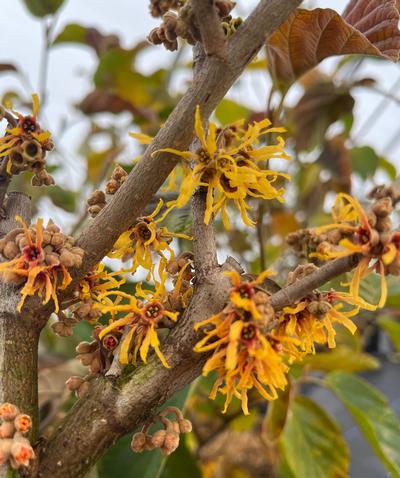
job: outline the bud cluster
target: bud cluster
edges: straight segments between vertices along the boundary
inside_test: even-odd
[[[131,447],[134,452],[150,451],[157,448],[159,449],[163,455],[169,455],[175,451],[179,445],[180,439],[180,434],[185,433],[190,433],[192,430],[192,425],[190,421],[184,418],[182,413],[177,407],[168,407],[164,410],[151,421],[144,426],[141,432],[134,434],[131,443]],[[153,433],[152,435],[148,433],[149,427],[157,421],[159,421],[163,426],[163,428]],[[175,414],[176,419],[170,420],[164,417],[169,414]]]
[[[88,211],[91,217],[95,217],[107,204],[106,198],[106,194],[112,195],[116,193],[121,186],[126,180],[129,174],[120,166],[116,166],[113,171],[110,178],[106,184],[105,193],[101,190],[95,190],[90,196],[87,201]]]
[[[76,350],[78,358],[83,365],[89,367],[89,374],[84,377],[74,376],[69,378],[66,384],[68,389],[76,393],[79,398],[83,396],[89,389],[91,380],[100,374],[103,374],[108,371],[111,365],[114,353],[118,346],[122,336],[122,331],[113,329],[113,333],[109,333],[100,339],[99,336],[103,328],[99,326],[94,329],[93,334],[94,339],[91,343],[85,341],[78,344]]]
[[[173,51],[178,50],[178,37],[182,38],[192,45],[201,40],[201,38],[192,7],[189,1],[180,6],[184,2],[155,2],[156,7],[151,9],[152,12],[160,12],[156,16],[162,16],[162,22],[160,26],[152,30],[148,37],[148,41],[155,45],[163,44],[166,49]],[[219,16],[223,21],[223,26],[226,33],[232,33],[232,28],[236,29],[241,23],[228,17],[230,12],[235,6],[235,2],[228,0],[215,0],[215,6]],[[168,6],[178,10],[177,12],[168,10]],[[159,9],[155,8],[162,3],[162,8]]]
[[[160,17],[164,14],[171,9],[177,10],[184,5],[186,0],[150,0],[150,12],[153,17]]]
[[[18,469],[29,466],[31,460],[35,459],[35,454],[28,439],[23,436],[32,429],[32,420],[28,415],[20,413],[20,410],[15,405],[8,403],[3,403],[0,407],[0,466],[6,464],[8,460],[12,469]]]
[[[59,227],[50,220],[44,229],[36,225],[31,225],[25,232],[23,228],[16,228],[9,232],[4,238],[0,239],[0,254],[10,261],[19,257],[24,258],[29,264],[58,267],[56,266],[64,266],[65,268],[80,267],[84,253],[83,249],[75,246],[75,239],[71,236],[63,234]],[[27,278],[22,275],[10,271],[1,272],[6,282],[21,283]]]

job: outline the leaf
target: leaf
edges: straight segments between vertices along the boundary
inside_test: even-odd
[[[379,157],[374,150],[374,149],[368,146],[363,146],[361,147],[355,147],[351,150],[350,154],[353,171],[359,174],[363,179],[367,179],[374,175],[378,166],[379,162]]]
[[[275,442],[280,437],[282,432],[284,429],[288,413],[290,402],[290,385],[282,392],[281,392],[278,398],[268,403],[268,409],[263,424],[264,438],[269,443]]]
[[[400,352],[400,323],[399,321],[386,318],[380,318],[378,321],[379,326],[385,331],[390,338],[396,348],[397,351]]]
[[[131,477],[150,478],[155,478],[159,476],[165,464],[165,459],[158,449],[149,452],[135,453],[130,449],[131,435],[126,435],[117,442],[106,454],[97,465],[100,478],[127,478]],[[188,386],[178,392],[164,404],[164,408],[168,406],[175,406],[182,409],[192,390],[192,386]]]
[[[68,212],[75,212],[77,196],[74,192],[64,189],[58,186],[53,186],[47,189],[47,194],[55,205],[63,209]]]
[[[336,185],[338,185],[338,191],[350,193],[351,189],[352,181],[351,177],[352,173],[352,169],[349,150],[348,149],[345,142],[345,138],[342,134],[324,142],[323,149],[318,159],[318,162],[331,172]]]
[[[164,472],[161,474],[162,478],[202,478],[202,473],[193,455],[188,448],[186,442],[187,442],[186,435],[183,435],[180,440],[180,444],[177,450],[171,455],[167,459]]]
[[[308,70],[318,65],[323,59],[335,55],[343,55],[354,54],[371,55],[397,61],[399,56],[400,40],[400,33],[398,29],[399,14],[396,4],[396,0],[351,0],[342,16],[332,9],[317,8],[312,10],[297,9],[268,40],[267,46],[270,68],[276,78],[287,86]]]
[[[65,0],[23,0],[27,8],[34,16],[39,17],[43,17],[47,15],[54,14],[63,4]]]
[[[220,121],[221,124],[226,125],[247,117],[251,114],[249,109],[233,101],[228,99],[223,99],[215,111],[216,118]]]
[[[314,355],[308,355],[301,363],[313,370],[318,370],[328,372],[339,370],[350,372],[358,372],[364,370],[374,370],[379,368],[380,364],[378,360],[372,356],[368,354],[360,352],[356,352],[348,347],[344,346],[335,349],[329,352],[321,352]]]
[[[131,103],[123,99],[116,94],[113,94],[101,89],[96,89],[87,95],[81,102],[78,107],[84,114],[89,115],[105,112],[108,112],[116,114],[126,111],[133,113],[137,113],[138,109],[134,107]]]
[[[400,477],[400,421],[388,404],[387,399],[375,388],[362,379],[353,375],[342,372],[335,372],[326,376],[326,383],[344,404],[355,420],[364,436],[387,469],[393,477]]]
[[[386,172],[391,180],[395,180],[397,176],[397,171],[396,166],[389,161],[385,158],[381,156],[380,155],[379,160],[378,167],[382,170]]]
[[[12,71],[17,72],[18,70],[16,66],[10,63],[0,63],[0,72],[7,72]]]
[[[294,213],[289,211],[277,211],[272,213],[271,220],[271,227],[274,234],[277,234],[285,237],[290,233],[300,229],[300,225]]]
[[[297,396],[293,402],[290,408],[284,432],[281,438],[281,448],[283,457],[295,477],[328,478],[348,478],[349,451],[338,424],[321,408],[312,400],[303,396]]]
[[[63,31],[57,36],[53,42],[53,45],[64,43],[76,43],[86,45],[93,48],[96,52],[99,55],[111,48],[118,48],[120,45],[119,38],[115,35],[105,35],[95,28],[83,26],[79,24],[73,23],[65,26]]]
[[[297,104],[291,111],[290,118],[293,125],[295,125],[294,134],[296,142],[296,146],[298,150],[312,149],[323,142],[327,130],[330,125],[342,118],[346,115],[352,113],[354,105],[354,100],[347,87],[337,87],[332,81],[322,81],[311,85],[305,92]]]

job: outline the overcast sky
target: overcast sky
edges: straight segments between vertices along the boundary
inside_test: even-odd
[[[86,127],[72,107],[91,89],[91,75],[96,64],[95,55],[87,48],[67,45],[54,47],[51,51],[47,86],[48,98],[44,114],[45,121],[51,122],[53,131],[58,135],[62,118],[77,122],[63,137],[60,146],[69,169],[68,184],[79,189],[79,178],[83,176],[82,163],[76,161],[76,147]],[[43,35],[41,22],[28,14],[21,0],[0,0],[1,10],[0,29],[2,40],[0,44],[0,62],[11,62],[17,64],[30,80],[31,86],[22,85],[12,74],[0,74],[0,95],[11,89],[27,93],[28,87],[37,92],[40,61]],[[73,22],[96,27],[106,33],[115,33],[120,36],[123,46],[127,47],[144,38],[151,29],[160,22],[148,14],[148,0],[66,0],[58,18],[56,32],[61,31],[66,24]],[[371,113],[379,106],[382,99],[381,95],[360,90],[356,95],[357,103],[356,108],[355,137],[358,142],[372,145],[381,153],[388,152],[390,158],[400,164],[397,158],[400,151],[400,142],[388,151],[388,146],[394,137],[400,136],[399,113],[399,104],[392,101],[375,123],[376,115],[371,118]],[[237,99],[247,103],[254,108],[262,108],[265,103],[265,98],[267,83],[264,75],[259,74],[241,89],[230,93]],[[379,88],[384,91],[389,91],[400,77],[397,65],[384,65],[380,62],[368,61],[359,74],[376,78],[379,82]],[[155,47],[138,60],[140,67],[145,71],[150,71],[173,61],[173,54],[160,47]],[[330,7],[341,11],[345,3],[340,0],[321,0],[311,2],[314,6]],[[238,13],[244,16],[257,2],[253,0],[238,0]],[[373,125],[370,129],[365,127],[365,121],[373,121]],[[392,93],[400,98],[400,93],[397,88]],[[180,86],[178,74],[176,81],[176,88]],[[323,66],[330,68],[329,59]]]

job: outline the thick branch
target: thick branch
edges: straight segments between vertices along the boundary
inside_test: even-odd
[[[11,284],[0,282],[0,403],[10,402],[18,406],[20,410],[32,416],[34,425],[32,436],[36,438],[38,427],[38,401],[37,378],[37,358],[40,329],[37,324],[17,312],[17,307],[20,297],[19,290]],[[5,208],[5,219],[0,222],[0,237],[19,226],[14,217],[19,214],[25,221],[29,223],[32,213],[31,203],[29,197],[21,193],[9,193]],[[7,476],[8,466],[0,467],[0,477]]]
[[[215,0],[191,0],[191,4],[195,14],[197,22],[197,25],[200,31],[201,41],[204,49],[207,56],[212,56],[214,55],[222,59],[226,58],[227,42],[215,4]]]

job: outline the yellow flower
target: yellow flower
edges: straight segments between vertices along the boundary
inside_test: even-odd
[[[49,131],[42,131],[37,121],[37,117],[39,110],[39,99],[37,94],[33,94],[32,97],[33,108],[32,115],[24,116],[18,113],[15,113],[18,118],[17,125],[11,128],[6,129],[6,135],[2,138],[0,138],[0,157],[8,156],[14,149],[26,139],[34,139],[45,149],[51,149],[49,145],[51,134]],[[11,163],[8,164],[8,169],[11,168]]]
[[[160,344],[157,332],[158,325],[162,319],[167,318],[176,321],[179,313],[168,311],[161,301],[157,299],[145,302],[139,301],[134,297],[121,291],[113,291],[103,294],[102,299],[108,301],[109,305],[105,305],[101,308],[103,313],[111,312],[115,318],[116,313],[125,311],[126,315],[120,319],[113,319],[109,325],[102,330],[99,336],[100,339],[115,329],[123,330],[124,334],[121,342],[121,346],[119,358],[122,364],[132,363],[136,366],[138,354],[144,363],[147,363],[147,357],[151,346],[164,366],[169,369],[169,365],[160,349]],[[117,300],[113,303],[109,296],[115,296]],[[129,303],[118,303],[123,299],[128,299]]]
[[[174,260],[174,252],[170,245],[173,238],[183,238],[188,240],[192,239],[188,235],[170,232],[167,228],[158,226],[162,219],[155,219],[155,217],[160,211],[163,205],[162,199],[152,214],[139,218],[135,226],[121,235],[115,244],[112,251],[108,254],[110,258],[121,258],[125,260],[132,257],[133,261],[130,271],[135,272],[140,265],[149,271],[148,278],[154,275],[154,265],[152,255],[154,252],[160,257],[159,274],[161,276],[168,262]],[[170,257],[166,258],[165,251],[168,251]]]
[[[296,346],[296,339],[284,337],[266,332],[274,316],[274,312],[269,303],[268,295],[256,289],[271,272],[266,271],[253,281],[242,282],[240,275],[236,272],[228,272],[234,286],[230,292],[230,301],[221,312],[195,325],[195,329],[204,328],[204,337],[194,346],[194,351],[201,353],[213,352],[211,356],[206,362],[203,368],[203,374],[206,375],[212,371],[216,371],[218,377],[209,397],[214,399],[218,391],[226,396],[224,413],[226,410],[235,395],[241,399],[243,412],[248,415],[248,403],[247,391],[255,387],[261,395],[268,400],[277,399],[277,389],[284,389],[287,383],[286,375],[288,367],[285,361],[290,361],[299,356]]]
[[[213,329],[206,329],[204,338],[199,341],[194,350],[201,353],[212,351],[212,355],[206,362],[203,368],[203,376],[215,370],[218,376],[209,396],[214,400],[218,391],[226,396],[223,413],[225,413],[233,397],[238,397],[241,401],[243,413],[248,415],[248,391],[255,387],[264,399],[271,400],[277,399],[277,389],[283,390],[287,384],[287,378],[288,366],[285,362],[285,355],[290,348],[285,346],[285,339],[269,334],[264,334],[261,321],[251,320],[242,312],[229,305],[222,312],[201,323],[197,324],[196,329],[208,325],[213,325]]]
[[[323,260],[329,260],[358,253],[363,256],[355,270],[350,285],[350,295],[356,298],[359,297],[360,284],[362,279],[375,271],[381,276],[381,295],[377,307],[383,307],[387,297],[387,286],[385,276],[385,267],[394,261],[398,252],[395,234],[386,245],[382,245],[378,232],[370,226],[367,214],[356,199],[345,193],[339,193],[331,212],[335,223],[316,228],[317,235],[335,228],[346,236],[339,241],[338,246],[325,242],[321,243],[316,252],[311,253],[310,256]]]
[[[242,134],[233,134],[232,144],[227,146],[224,136],[224,129],[219,134],[217,127],[214,123],[209,123],[207,136],[204,130],[202,123],[199,106],[197,106],[195,117],[195,131],[200,144],[199,148],[196,152],[182,151],[171,148],[166,148],[153,153],[166,152],[175,154],[194,166],[192,171],[188,166],[183,169],[184,177],[180,186],[178,199],[167,203],[168,208],[164,217],[174,208],[183,208],[199,185],[207,188],[207,204],[204,221],[208,224],[212,216],[220,211],[225,228],[230,228],[228,217],[226,210],[227,205],[231,200],[239,210],[245,224],[251,226],[256,225],[247,214],[250,207],[245,200],[249,197],[269,200],[276,199],[282,202],[283,188],[273,186],[278,178],[290,179],[289,175],[262,168],[261,162],[273,158],[290,158],[284,151],[284,140],[278,136],[276,144],[255,148],[260,137],[267,134],[284,132],[284,128],[271,128],[269,119],[254,123],[248,126],[246,130],[235,128]]]
[[[43,304],[47,304],[52,298],[55,305],[55,312],[58,312],[59,306],[57,296],[57,290],[64,290],[71,283],[72,279],[66,267],[60,262],[49,266],[45,259],[45,253],[43,247],[43,220],[39,219],[34,227],[36,239],[34,241],[30,232],[23,220],[18,216],[15,217],[22,225],[27,244],[23,249],[22,254],[18,254],[14,259],[0,264],[0,272],[6,280],[10,278],[10,282],[21,281],[26,283],[20,292],[21,296],[17,309],[21,310],[27,296],[37,295],[42,300]]]
[[[126,282],[125,278],[118,280],[114,277],[120,274],[120,271],[114,272],[107,272],[103,263],[99,263],[95,269],[91,272],[79,283],[80,291],[80,299],[83,300],[91,299],[98,302],[100,296],[106,292],[117,288]]]

